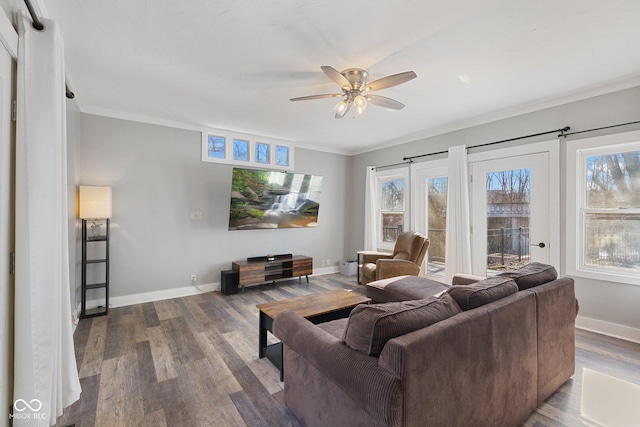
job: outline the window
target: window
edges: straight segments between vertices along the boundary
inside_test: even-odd
[[[289,164],[289,147],[278,145],[276,145],[275,150],[275,164],[279,166],[288,166]]]
[[[567,236],[577,243],[575,251],[570,251],[567,264],[569,274],[620,282],[638,284],[640,277],[640,131],[626,134],[606,136],[568,143],[568,181],[570,194],[576,194],[571,199],[567,211]]]
[[[405,179],[395,179],[383,181],[381,185],[381,208],[382,242],[392,243],[396,241],[397,237],[403,230],[404,223],[405,189]]]
[[[249,161],[249,142],[244,140],[234,139],[233,142],[233,159],[241,161]]]
[[[406,216],[407,209],[408,181],[408,174],[405,168],[401,171],[397,170],[378,172],[377,177],[378,211],[378,236],[377,240],[379,249],[392,250],[399,234],[405,230],[405,224],[409,225]]]
[[[270,156],[269,155],[270,148],[269,144],[258,142],[257,141],[255,148],[255,161],[258,163],[268,164]]]
[[[202,131],[201,157],[203,162],[218,163],[247,166],[262,169],[275,169],[287,171],[294,171],[294,163],[295,147],[290,143],[269,138],[256,137],[246,134],[234,134],[227,131],[215,130],[211,132]],[[259,138],[259,142],[255,140]]]
[[[213,158],[217,158],[224,159],[225,155],[226,141],[224,137],[216,136],[212,135],[208,135],[208,157]]]

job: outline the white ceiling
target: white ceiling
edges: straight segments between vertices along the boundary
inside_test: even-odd
[[[35,1],[42,14],[58,21],[64,38],[67,74],[84,112],[217,128],[298,142],[340,152],[355,153],[540,108],[640,84],[640,0],[451,0],[447,1],[311,0],[67,0]],[[368,69],[371,80],[412,69],[419,76],[415,80],[377,93],[406,103],[403,111],[391,111],[370,105],[363,118],[334,120],[335,98],[291,103],[289,98],[322,93],[340,93],[338,86],[321,73],[322,64],[341,70],[348,68]],[[21,0],[1,0],[18,6],[24,8]]]

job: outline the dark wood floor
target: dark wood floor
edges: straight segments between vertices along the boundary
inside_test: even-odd
[[[216,292],[113,309],[108,316],[81,320],[75,332],[75,349],[83,392],[80,400],[67,409],[56,425],[100,426],[300,426],[299,422],[283,402],[283,388],[277,369],[266,359],[258,359],[258,313],[255,304],[342,287],[364,293],[363,287],[356,285],[355,278],[333,274],[311,277],[309,285],[293,280],[250,288],[241,294],[226,296]],[[582,371],[585,367],[640,384],[640,345],[578,330],[577,337],[576,374],[530,416],[524,426],[544,427],[588,425],[580,419],[581,384]]]

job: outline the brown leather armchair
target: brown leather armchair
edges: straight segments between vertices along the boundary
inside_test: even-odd
[[[363,254],[361,272],[361,283],[365,285],[370,282],[376,280],[405,275],[419,275],[422,263],[427,252],[429,241],[426,237],[416,232],[408,231],[400,234],[396,241],[393,253],[378,253],[370,252]]]

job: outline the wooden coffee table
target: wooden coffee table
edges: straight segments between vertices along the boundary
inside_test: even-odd
[[[285,311],[292,311],[316,324],[342,318],[348,317],[352,309],[359,304],[370,303],[371,299],[352,291],[343,289],[329,291],[255,305],[259,310],[259,358],[267,357],[280,371],[280,381],[284,380],[282,343],[267,345],[267,331],[273,333],[273,321],[277,315]]]

